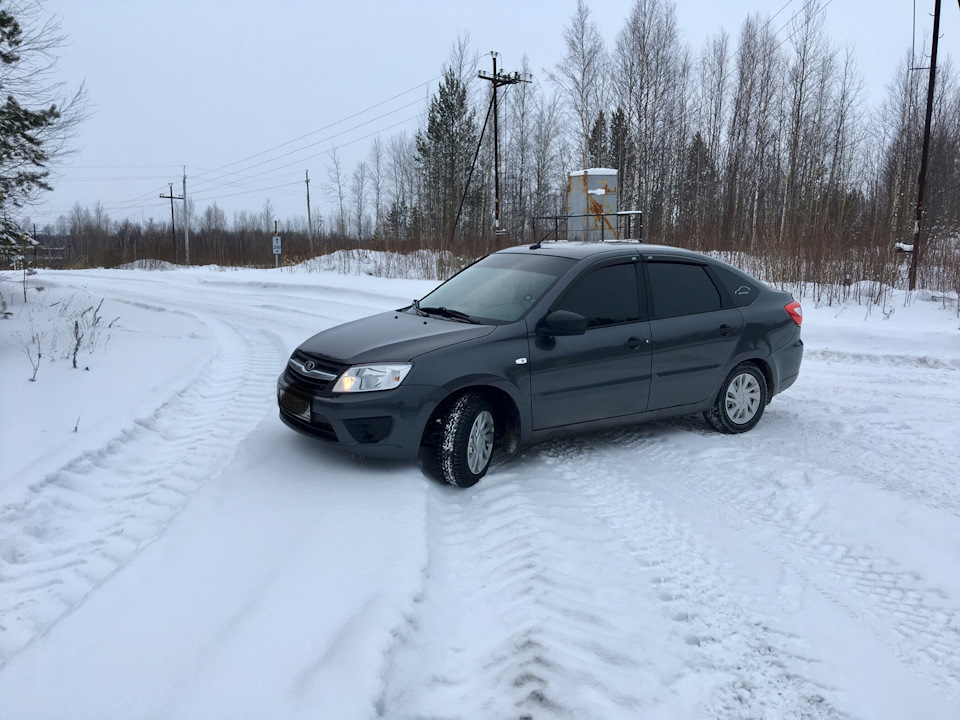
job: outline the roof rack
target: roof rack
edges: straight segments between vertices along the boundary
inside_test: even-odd
[[[538,236],[538,222],[541,228],[545,225],[553,227],[530,248],[538,249],[543,241],[549,240],[558,241],[571,240],[604,242],[610,240],[616,241],[631,240],[642,242],[643,234],[642,211],[634,210],[605,213],[541,216],[533,217],[534,237]],[[593,227],[570,228],[570,219],[593,218]]]

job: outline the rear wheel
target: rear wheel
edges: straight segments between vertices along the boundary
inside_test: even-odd
[[[723,433],[741,433],[752,429],[759,421],[764,411],[767,400],[767,384],[764,375],[756,366],[749,363],[743,363],[732,370],[725,380],[714,405],[711,409],[704,412],[704,417],[713,428]]]
[[[436,448],[435,467],[446,482],[457,487],[471,487],[489,470],[496,438],[496,421],[494,407],[478,393],[465,393],[456,400],[441,420],[439,441]]]

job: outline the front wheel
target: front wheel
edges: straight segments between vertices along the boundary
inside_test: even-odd
[[[456,400],[441,420],[440,436],[436,451],[436,466],[444,480],[451,485],[458,487],[470,487],[482,478],[489,468],[492,457],[496,435],[496,421],[493,406],[478,393],[466,393]]]
[[[733,369],[724,382],[713,407],[704,412],[704,417],[713,428],[723,433],[741,433],[752,429],[759,421],[764,411],[767,401],[767,383],[763,374],[755,365],[744,363]]]

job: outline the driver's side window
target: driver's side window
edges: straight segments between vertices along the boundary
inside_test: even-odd
[[[589,328],[638,321],[640,317],[640,308],[636,268],[633,263],[602,267],[588,273],[577,280],[555,309],[571,311],[587,318]]]

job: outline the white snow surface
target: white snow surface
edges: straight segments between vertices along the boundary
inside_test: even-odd
[[[204,718],[445,719],[958,718],[960,708],[960,319],[930,296],[896,295],[887,309],[804,305],[805,358],[797,384],[773,400],[757,428],[739,437],[715,434],[696,416],[532,445],[466,491],[440,485],[411,463],[361,461],[287,429],[277,418],[275,383],[291,350],[311,334],[344,321],[408,304],[437,283],[341,274],[197,268],[165,270],[42,271],[28,279],[28,302],[10,274],[0,288],[13,316],[0,322],[0,719]],[[110,328],[70,366],[71,309],[97,305]],[[59,343],[44,353],[35,379],[19,338],[32,332]]]

